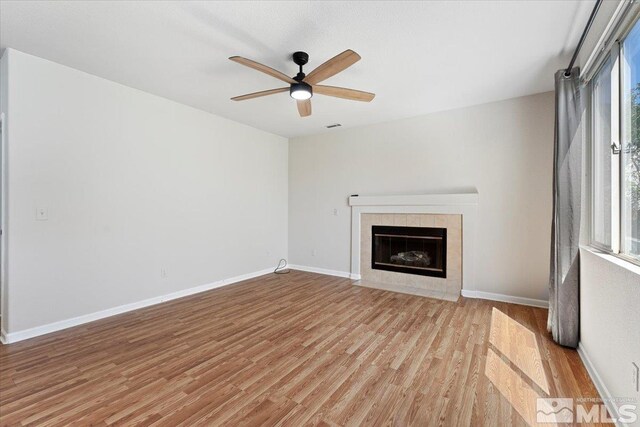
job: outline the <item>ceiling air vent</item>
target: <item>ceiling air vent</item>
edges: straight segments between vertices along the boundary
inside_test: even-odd
[[[335,124],[334,124],[326,126],[326,128],[330,128],[328,129],[339,127],[342,125],[338,123],[337,123]]]

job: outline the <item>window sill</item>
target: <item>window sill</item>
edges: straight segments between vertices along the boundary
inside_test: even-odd
[[[623,258],[619,257],[615,255],[601,250],[592,246],[586,245],[579,245],[580,249],[587,251],[601,258],[622,268],[640,276],[640,266],[634,263]]]

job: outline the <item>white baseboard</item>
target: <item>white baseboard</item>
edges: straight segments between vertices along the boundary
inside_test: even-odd
[[[463,290],[461,292],[462,296],[469,298],[476,298],[517,304],[544,308],[548,308],[548,301],[514,296],[477,291]],[[288,268],[295,270],[310,272],[321,274],[347,278],[354,280],[360,280],[361,276],[358,274],[354,274],[347,272],[326,269],[313,267],[290,264]]]
[[[530,306],[544,308],[548,308],[548,301],[501,294],[492,293],[480,291],[473,291],[462,289],[461,294],[464,297],[471,298],[475,298],[495,301],[511,303]]]
[[[115,307],[88,314],[52,323],[20,331],[8,333],[2,329],[0,339],[3,344],[9,344],[76,326],[115,315],[150,306],[221,287],[267,274],[272,273],[274,269],[270,268],[255,272],[224,279],[214,282],[160,296],[154,297],[144,300]]]
[[[614,423],[618,426],[625,426],[627,425],[616,420],[619,418],[619,414],[616,406],[615,406],[613,397],[609,392],[584,348],[580,342],[578,345],[577,351],[584,365],[600,396],[607,408],[612,418],[615,419]]]
[[[304,266],[289,264],[288,268],[296,270],[315,273],[346,278],[357,280],[354,276],[358,276],[358,280],[360,275],[352,275],[351,273],[347,272],[332,270],[320,268]]]

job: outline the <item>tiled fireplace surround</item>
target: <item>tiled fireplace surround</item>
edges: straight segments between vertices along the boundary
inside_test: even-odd
[[[462,275],[462,219],[460,214],[382,214],[368,213],[361,216],[360,263],[361,286],[381,287],[431,297],[456,301],[461,293]],[[371,268],[372,238],[372,229],[373,225],[394,226],[427,227],[447,228],[447,255],[446,278],[434,277],[380,270]]]
[[[353,196],[348,199],[352,209],[352,220],[351,279],[358,279],[357,285],[456,301],[461,293],[470,296],[475,293],[474,275],[476,242],[475,233],[478,195],[476,191],[467,193],[415,195],[409,196]],[[447,278],[424,276],[371,269],[372,225],[382,225],[420,227],[436,227],[447,228]]]

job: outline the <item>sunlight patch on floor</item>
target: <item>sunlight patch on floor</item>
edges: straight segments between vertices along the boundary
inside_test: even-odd
[[[490,334],[490,343],[507,358],[545,393],[549,394],[549,385],[545,374],[541,356],[535,334],[531,331],[496,308],[493,307]]]
[[[538,425],[536,407],[538,398],[549,397],[549,386],[544,369],[540,352],[535,334],[527,328],[494,307],[492,313],[489,341],[492,347],[488,348],[485,370],[485,375],[496,387],[509,403],[522,417],[527,424],[531,426]],[[500,355],[504,356],[511,364],[507,363]]]
[[[522,417],[528,425],[532,426],[537,425],[536,420],[536,403],[538,398],[541,397],[532,387],[523,380],[521,376],[517,373],[507,364],[490,348],[488,351],[485,370],[485,374],[512,406]]]

